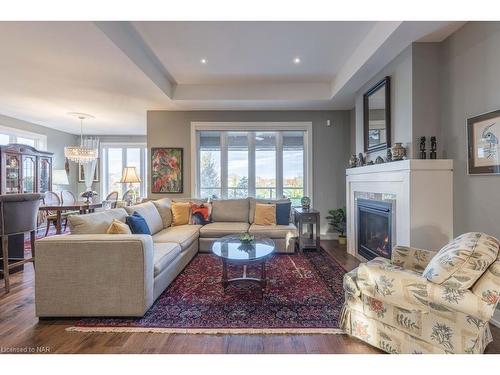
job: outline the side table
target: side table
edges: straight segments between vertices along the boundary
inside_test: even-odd
[[[294,222],[298,229],[299,238],[298,245],[299,251],[303,251],[305,249],[313,249],[320,250],[320,212],[316,210],[312,209],[305,209],[298,207],[294,209]],[[304,232],[304,227],[308,228],[305,234]]]

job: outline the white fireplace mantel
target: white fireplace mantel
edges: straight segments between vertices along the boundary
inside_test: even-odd
[[[448,159],[430,160],[409,159],[405,160],[346,169],[346,192],[348,253],[361,258],[357,253],[357,218],[356,193],[369,193],[390,195],[394,202],[395,217],[393,231],[393,245],[399,245],[410,246],[432,250],[437,250],[453,238],[453,161]]]

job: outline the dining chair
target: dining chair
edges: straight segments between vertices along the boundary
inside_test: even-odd
[[[62,205],[74,205],[78,201],[76,197],[71,191],[67,190],[62,190],[61,193],[61,201]],[[65,219],[64,222],[64,231],[66,231],[68,222],[67,217],[70,215],[78,215],[80,212],[77,210],[69,210],[71,211],[66,211],[62,213],[62,217]]]
[[[123,195],[122,200],[128,203],[127,204],[127,205],[131,205],[136,202],[133,202],[135,195],[135,191],[132,189],[128,189]]]
[[[112,191],[112,192],[108,194],[104,202],[102,203],[106,202],[109,206],[109,208],[113,209],[116,208],[117,203],[119,195],[120,194],[116,191]]]
[[[61,203],[61,199],[58,194],[52,191],[46,191],[43,200],[44,205],[53,205],[51,206],[60,205]],[[45,237],[47,236],[50,228],[50,224],[52,223],[56,228],[57,224],[57,215],[55,211],[48,211],[46,217],[46,226]]]
[[[75,204],[75,203],[77,200],[75,196],[71,191],[67,190],[62,190],[61,192],[61,196],[62,204],[64,205],[68,204],[67,205]]]
[[[6,293],[10,292],[10,270],[26,263],[31,262],[35,263],[35,244],[37,224],[37,215],[40,201],[44,196],[35,192],[34,194],[16,194],[0,195],[0,231],[2,247],[3,273]],[[9,264],[8,249],[9,236],[19,234],[24,234],[30,232],[31,257],[18,261],[13,262]]]

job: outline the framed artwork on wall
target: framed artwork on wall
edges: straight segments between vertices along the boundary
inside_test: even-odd
[[[183,193],[183,148],[160,147],[158,148],[151,148],[151,193]]]
[[[500,110],[496,110],[467,119],[467,136],[468,158],[468,175],[500,174],[500,149],[499,145],[500,135]]]
[[[85,182],[85,176],[84,169],[82,164],[78,164],[78,182],[81,183]],[[97,161],[96,166],[94,174],[93,182],[99,182],[100,171],[99,169],[100,163],[98,158]]]

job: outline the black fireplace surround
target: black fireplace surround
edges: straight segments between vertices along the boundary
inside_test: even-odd
[[[392,202],[357,198],[357,226],[358,254],[364,258],[370,260],[376,257],[382,257],[390,259],[392,250],[392,212],[393,206]]]

